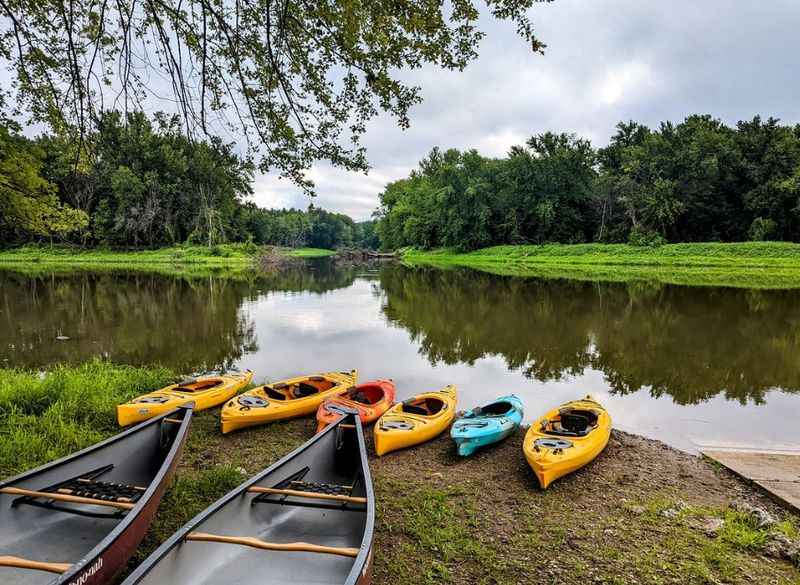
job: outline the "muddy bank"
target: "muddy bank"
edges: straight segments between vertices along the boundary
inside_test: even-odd
[[[731,474],[702,459],[648,439],[615,431],[607,450],[590,466],[555,483],[548,491],[539,490],[521,452],[522,433],[464,460],[457,457],[452,441],[446,436],[416,448],[370,460],[378,499],[374,579],[375,585],[435,583],[537,584],[758,583],[800,584],[800,570],[775,546],[775,541],[798,542],[798,519]],[[176,488],[167,498],[143,554],[168,535],[184,521],[246,475],[252,475],[307,439],[314,432],[314,420],[304,419],[271,425],[224,437],[219,434],[217,413],[202,413],[197,417]],[[759,518],[748,511],[753,507],[768,513],[772,523],[759,527]]]

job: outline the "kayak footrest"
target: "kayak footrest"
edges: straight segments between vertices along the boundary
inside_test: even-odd
[[[299,552],[308,552],[353,557],[358,555],[359,549],[347,547],[335,547],[312,544],[303,542],[285,543],[276,543],[264,541],[254,537],[228,536],[197,532],[192,532],[186,535],[185,540],[190,541],[232,544],[247,546],[264,550],[276,551]]]

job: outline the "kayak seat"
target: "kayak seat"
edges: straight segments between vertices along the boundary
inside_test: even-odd
[[[264,391],[270,399],[277,400],[287,400],[287,396],[282,392],[278,391],[278,385],[273,386],[275,387],[264,386]],[[281,387],[286,387],[285,385],[281,385]]]
[[[508,414],[513,408],[509,402],[497,402],[484,406],[481,410],[481,414],[486,415],[499,416]]]
[[[411,414],[415,414],[423,416],[429,416],[430,414],[428,410],[422,406],[414,404],[413,401],[407,401],[402,403],[402,409],[403,411]]]
[[[547,434],[579,437],[587,435],[591,430],[597,426],[597,414],[589,410],[565,409],[559,412],[559,420],[554,422],[550,425],[552,429],[546,430]]]
[[[384,391],[379,385],[363,385],[359,387],[352,387],[350,390],[351,399],[359,403],[372,405],[377,403],[384,398]]]
[[[204,380],[206,381],[194,382],[188,384],[180,383],[174,390],[187,393],[196,392],[207,390],[224,384],[222,380]]]
[[[293,392],[295,397],[300,398],[310,396],[318,393],[319,389],[315,386],[304,382],[299,382]]]

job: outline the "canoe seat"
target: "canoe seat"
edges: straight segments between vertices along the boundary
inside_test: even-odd
[[[347,486],[325,483],[298,481],[296,480],[289,483],[292,490],[299,491],[321,493],[331,495],[349,495],[352,490],[352,486]]]
[[[73,495],[97,500],[134,503],[140,499],[147,488],[118,483],[100,481],[82,478],[76,478],[61,485],[54,491],[57,493]]]

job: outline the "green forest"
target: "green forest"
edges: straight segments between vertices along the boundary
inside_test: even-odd
[[[355,223],[350,217],[309,206],[308,210],[260,208],[247,199],[252,195],[253,165],[235,153],[233,146],[213,138],[207,141],[192,140],[182,131],[178,118],[157,114],[152,120],[140,113],[129,114],[107,113],[100,119],[97,132],[79,141],[46,134],[31,140],[13,122],[0,123],[0,247],[39,241],[115,247],[158,247],[181,243],[212,245],[227,242],[245,242],[292,247],[308,246],[331,249],[352,246],[375,248],[378,244],[372,222]]]
[[[607,147],[594,149],[589,141],[574,134],[549,132],[533,136],[522,146],[513,146],[505,159],[486,158],[474,150],[433,150],[408,177],[389,184],[381,194],[376,230],[385,249],[411,246],[424,249],[444,247],[467,251],[494,245],[601,242],[651,246],[669,242],[800,241],[800,126],[787,126],[772,118],[741,121],[733,128],[708,115],[692,115],[680,123],[664,122],[655,130],[634,121],[619,124]]]

